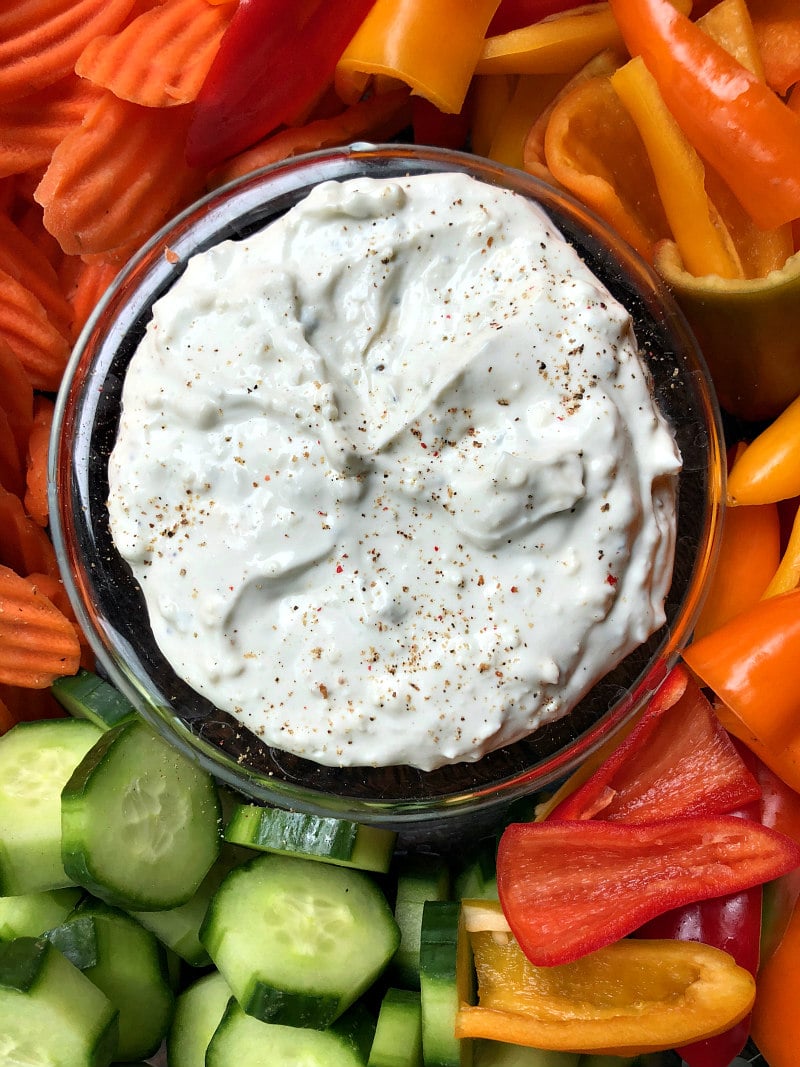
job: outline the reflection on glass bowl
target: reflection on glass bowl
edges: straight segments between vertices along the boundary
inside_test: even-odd
[[[103,670],[159,730],[202,762],[224,782],[255,799],[309,811],[353,817],[401,827],[462,815],[489,813],[566,775],[627,719],[656,688],[690,636],[717,547],[724,474],[721,461],[719,413],[707,372],[683,317],[657,277],[615,235],[577,203],[529,176],[463,154],[407,146],[352,147],[293,159],[225,187],[189,209],[152,240],[119,277],[84,330],[75,351],[58,400],[51,453],[51,516],[56,546],[70,596]],[[115,548],[107,523],[108,458],[117,434],[122,384],[130,360],[142,336],[154,302],[175,283],[190,256],[228,239],[242,239],[287,211],[320,182],[364,175],[387,178],[446,171],[464,172],[488,184],[508,188],[537,202],[615,297],[629,309],[642,353],[651,373],[656,401],[672,428],[684,462],[678,485],[677,539],[673,580],[666,604],[667,623],[602,679],[570,714],[472,763],[457,763],[427,772],[408,767],[375,768],[322,766],[266,745],[233,717],[208,703],[176,675],[153,640],[141,591]]]

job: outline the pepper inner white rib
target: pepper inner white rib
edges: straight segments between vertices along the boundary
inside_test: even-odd
[[[654,404],[629,318],[537,207],[514,194],[454,173],[389,180],[365,179],[326,184],[259,234],[195,256],[175,286],[160,300],[125,380],[119,436],[110,461],[109,517],[115,543],[143,589],[156,642],[181,677],[272,745],[332,766],[407,764],[429,770],[450,762],[471,761],[567,713],[596,682],[662,624],[674,553],[676,476],[681,462],[672,434]]]

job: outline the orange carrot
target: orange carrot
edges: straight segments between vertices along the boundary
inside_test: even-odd
[[[0,684],[0,734],[4,728],[9,729],[18,722],[48,718],[65,717],[66,713],[48,688],[32,689]]]
[[[52,84],[72,71],[76,60],[90,40],[99,34],[114,32],[123,22],[133,5],[133,0],[22,0],[0,17],[0,102],[15,100]]]
[[[189,202],[201,187],[200,173],[187,167],[182,156],[189,119],[188,106],[153,110],[122,100],[106,90],[90,109],[80,127],[68,134],[55,150],[34,198],[43,206],[45,227],[57,238],[64,252],[80,255],[105,252],[145,240],[161,226],[177,208]]]
[[[49,441],[54,411],[54,403],[45,397],[37,397],[36,411],[28,443],[26,474],[26,487],[24,495],[24,505],[29,517],[41,527],[46,527],[49,521],[47,492],[48,488],[48,457]]]
[[[11,711],[2,699],[0,699],[0,737],[14,726],[18,720],[14,717]]]
[[[0,564],[13,568],[18,574],[25,576],[35,573],[42,573],[58,576],[59,571],[54,549],[45,531],[26,514],[21,499],[14,494],[0,487]]]
[[[355,139],[368,136],[378,139],[389,138],[410,122],[410,98],[406,88],[371,97],[351,106],[334,116],[313,121],[304,126],[288,128],[265,140],[229,161],[212,174],[208,185],[215,187],[259,168],[301,153],[327,147],[346,144]]]
[[[0,175],[10,175],[45,168],[54,150],[68,132],[79,125],[89,107],[100,96],[100,90],[89,82],[71,74],[56,83],[19,100],[0,105],[0,127],[4,131],[0,143]]]
[[[40,301],[29,290],[6,271],[0,270],[0,334],[17,356],[34,388],[49,391],[57,390],[70,353],[69,344],[61,332],[53,325]]]
[[[72,310],[62,292],[58,276],[46,255],[6,216],[0,215],[0,269],[11,275],[34,295],[44,308],[48,318],[60,333],[67,336],[72,315]]]
[[[136,18],[117,34],[98,36],[90,41],[78,59],[75,67],[76,73],[123,99],[149,107],[168,107],[192,102],[196,97],[235,9],[233,4],[215,7],[204,0],[168,0]]]
[[[67,294],[73,310],[72,337],[75,341],[96,305],[118,273],[118,266],[111,262],[98,260],[90,263],[82,263],[71,290]]]
[[[0,487],[18,496],[23,492],[23,473],[20,461],[20,455],[14,435],[5,409],[0,406]]]
[[[76,628],[80,640],[81,636],[73,609],[63,582],[60,577],[54,575],[34,573],[26,576],[38,593],[44,596],[54,604]]]
[[[0,394],[0,403],[8,418],[9,424],[15,439],[20,457],[26,456],[28,440],[33,420],[33,389],[29,379],[19,359],[6,341],[0,335],[0,380],[2,387]]]
[[[43,213],[40,205],[31,200],[18,208],[13,219],[22,234],[42,253],[53,268],[57,275],[61,292],[65,295],[59,272],[66,257],[54,237],[44,228],[43,219]]]
[[[39,592],[33,584],[7,567],[0,566],[0,684],[36,689],[48,687],[57,677],[76,673],[80,662],[80,646],[75,628],[50,600]]]

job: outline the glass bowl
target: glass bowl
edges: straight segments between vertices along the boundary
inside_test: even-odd
[[[565,777],[634,713],[661,681],[690,637],[717,549],[724,492],[720,416],[709,375],[686,321],[656,275],[604,224],[575,201],[535,178],[469,155],[414,146],[352,146],[292,159],[229,184],[191,207],[155,236],[118,277],[87,325],[75,349],[57,403],[50,459],[50,505],[54,539],[68,592],[102,670],[162,734],[189,753],[227,785],[260,802],[407,829],[461,816],[494,816],[500,807]],[[525,739],[469,763],[459,763],[428,772],[408,768],[329,768],[270,747],[188,687],[172,670],[153,641],[141,592],[112,542],[107,519],[108,457],[117,433],[121,388],[128,363],[142,336],[154,301],[176,281],[190,256],[224,240],[245,237],[283,213],[320,182],[361,176],[392,177],[442,171],[464,172],[484,182],[513,190],[538,203],[606,286],[628,308],[653,381],[655,398],[672,427],[684,461],[679,479],[676,551],[673,580],[666,604],[667,624],[600,681],[567,717],[544,726]]]

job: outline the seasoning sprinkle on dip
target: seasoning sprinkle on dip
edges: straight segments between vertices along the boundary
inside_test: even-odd
[[[454,172],[388,180],[365,178],[326,183],[258,234],[199,254],[153,310],[153,318],[127,372],[119,434],[109,465],[109,516],[113,539],[144,592],[155,640],[178,674],[217,706],[233,714],[268,744],[328,766],[408,765],[426,770],[476,759],[568,713],[596,682],[662,625],[675,545],[678,449],[654,401],[629,317],[538,207],[518,195]]]

